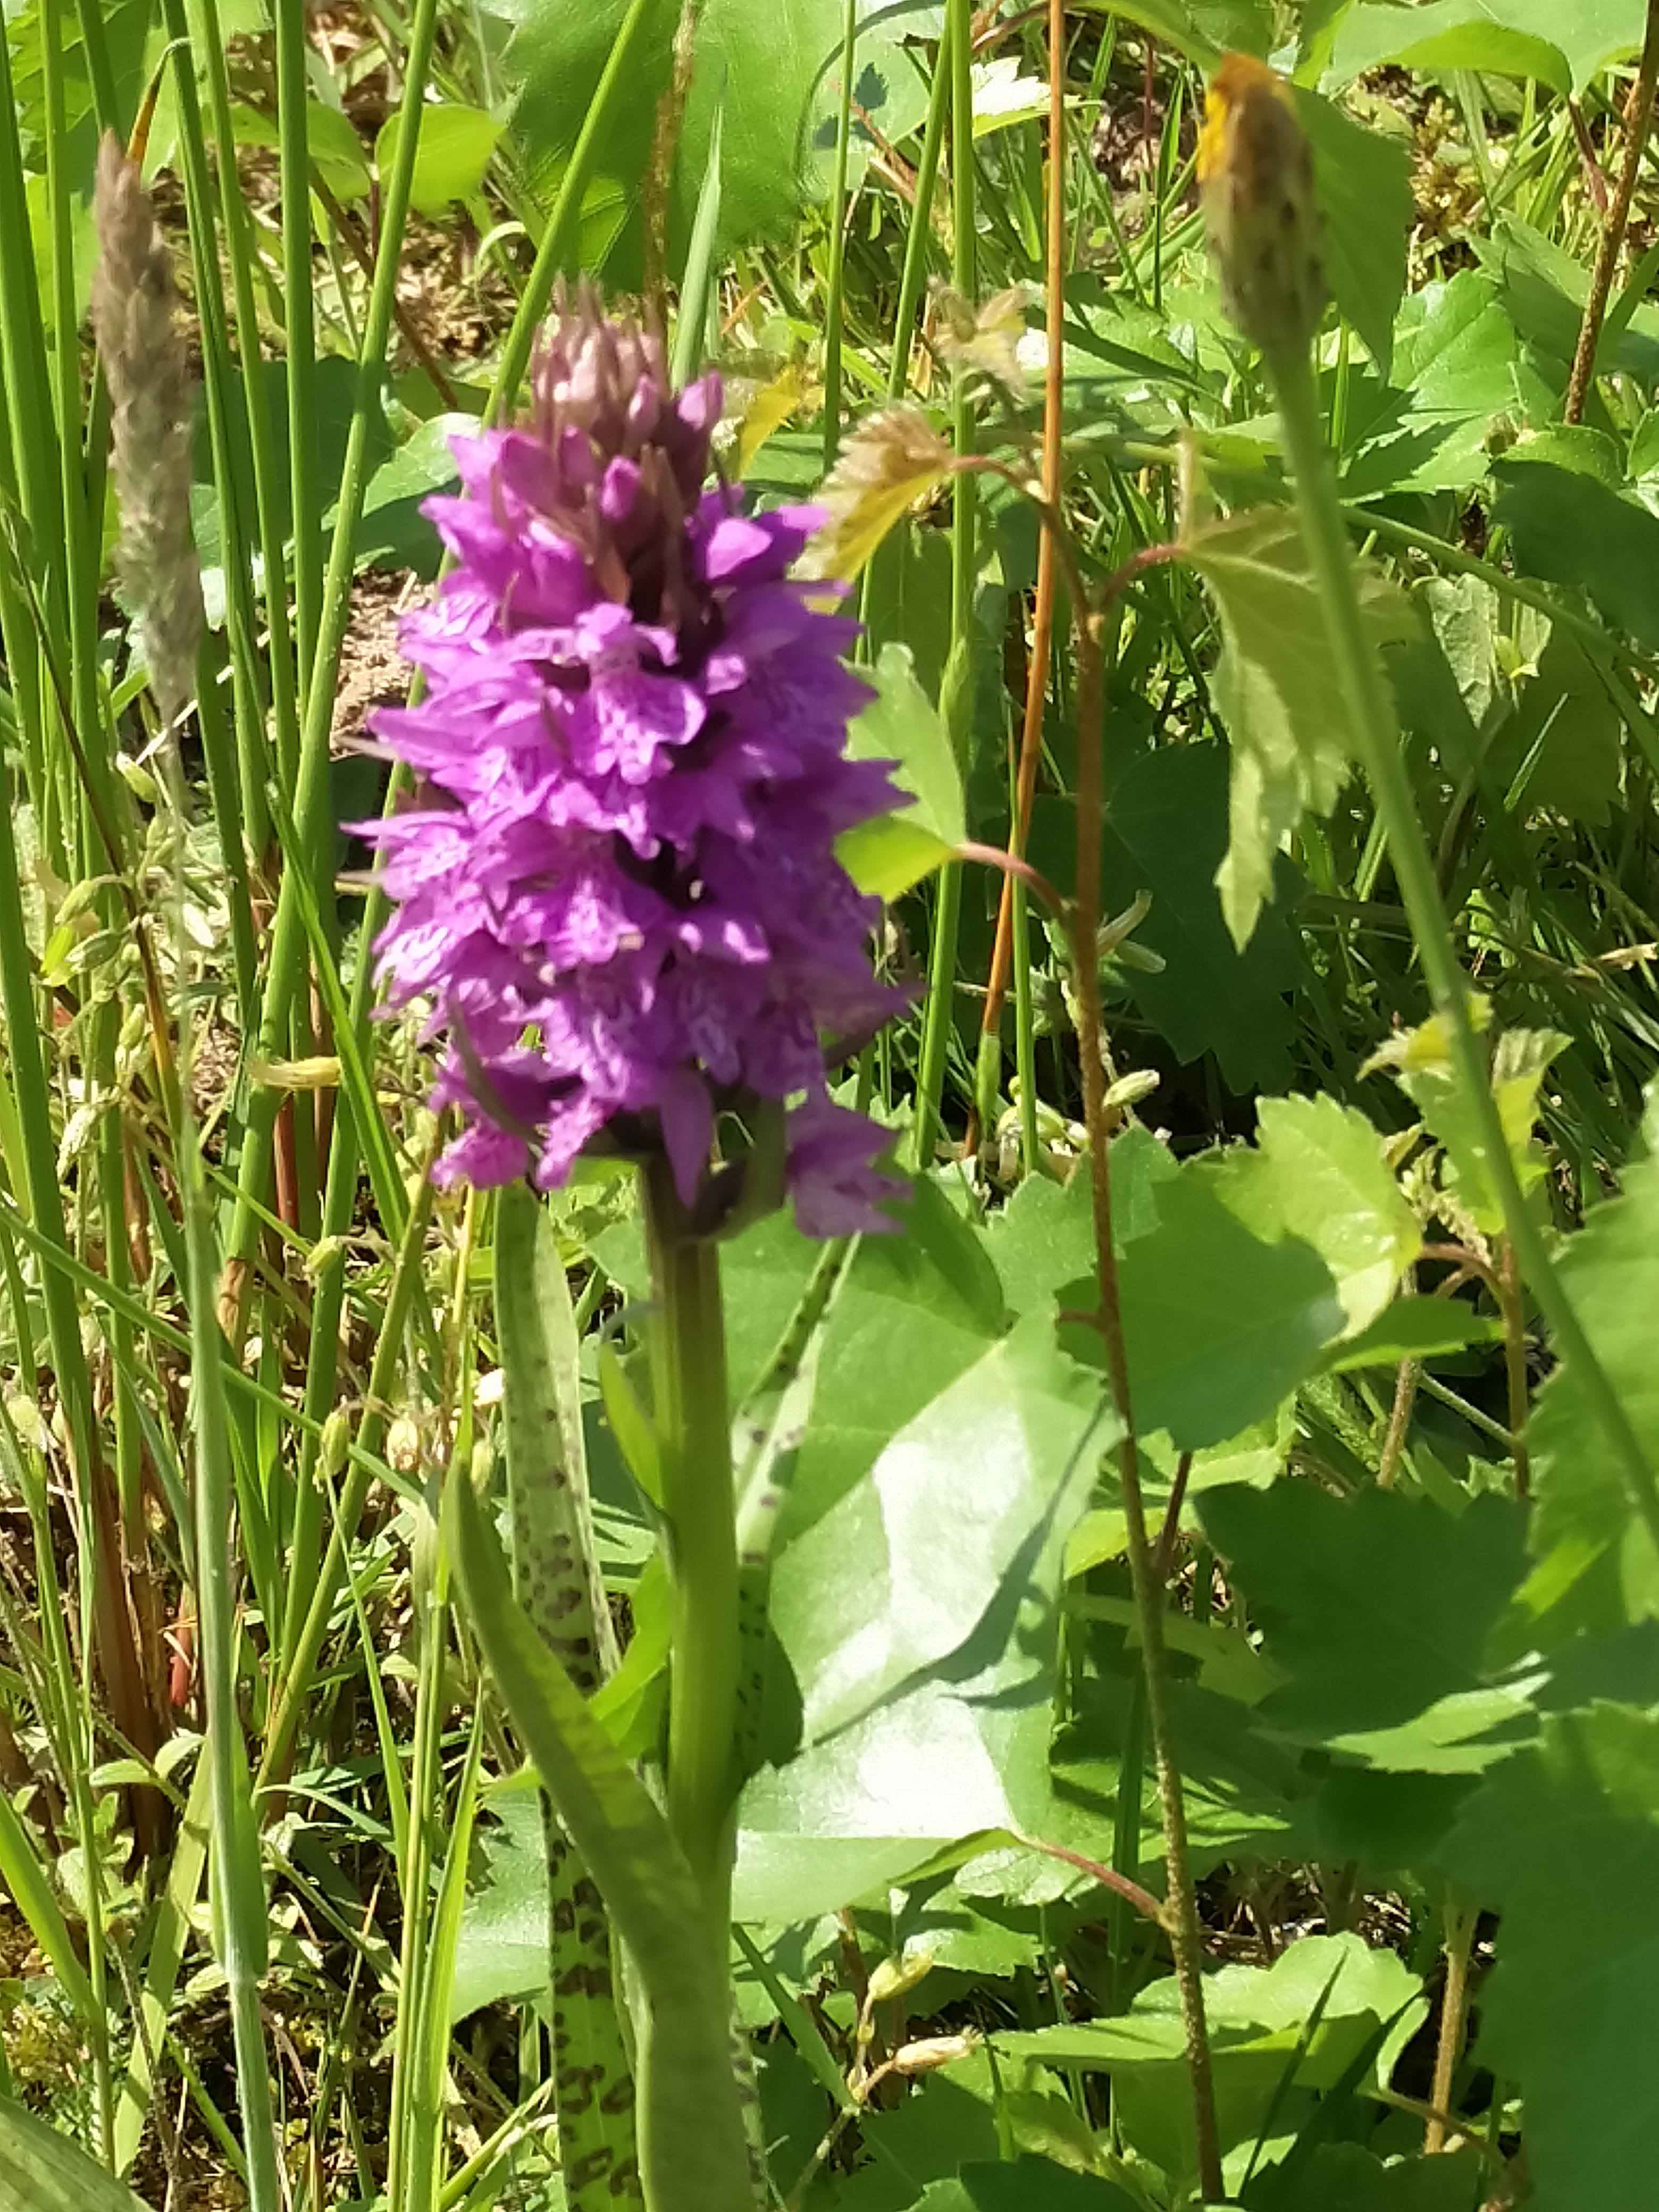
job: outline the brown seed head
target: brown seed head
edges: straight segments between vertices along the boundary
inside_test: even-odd
[[[178,325],[170,253],[157,228],[154,208],[137,168],[111,132],[100,149],[93,213],[100,252],[91,299],[94,327],[112,404],[112,459],[121,522],[118,563],[123,586],[137,615],[137,635],[157,705],[170,720],[192,695],[203,611],[199,570],[191,526],[191,388],[186,350]]]

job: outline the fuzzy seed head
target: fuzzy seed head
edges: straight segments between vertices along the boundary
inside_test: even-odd
[[[170,721],[194,690],[196,651],[204,617],[200,576],[191,525],[191,386],[186,350],[178,324],[170,256],[137,166],[128,161],[115,134],[109,133],[100,149],[93,210],[100,251],[91,300],[94,328],[112,403],[112,461],[121,519],[118,566],[124,590],[137,614],[137,630],[157,705]]]

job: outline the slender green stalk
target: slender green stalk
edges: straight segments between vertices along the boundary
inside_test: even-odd
[[[422,2030],[427,2008],[426,1982],[434,1926],[431,1898],[434,1850],[443,1826],[441,1738],[446,1711],[449,1607],[447,1562],[434,1546],[430,1570],[415,1595],[420,1644],[407,1848],[398,1875],[404,1911],[387,2159],[387,2212],[412,2212],[428,2198],[422,2183],[436,2184],[428,2133],[424,2160],[414,2155]]]
[[[723,174],[725,97],[723,86],[714,112],[704,168],[679,294],[670,365],[671,380],[677,386],[689,382],[700,371],[707,355],[713,323],[717,313],[719,269],[717,255]]]
[[[302,851],[321,857],[329,835],[329,744],[339,661],[349,619],[355,539],[367,486],[371,428],[377,416],[402,246],[436,28],[439,0],[417,0],[405,68],[405,91],[393,170],[386,188],[378,257],[368,311],[321,611],[317,652],[310,677],[293,810]],[[245,1061],[240,1104],[243,1133],[235,1206],[228,1242],[223,1299],[240,1334],[245,1326],[246,1275],[270,1170],[278,1094],[252,1084]],[[280,1059],[288,1043],[291,1015],[307,975],[305,925],[293,868],[288,868],[278,896],[257,1049],[263,1059]],[[316,880],[327,880],[319,865]]]
[[[196,307],[201,331],[204,395],[220,516],[222,568],[226,585],[225,625],[233,678],[240,792],[238,813],[245,847],[262,859],[270,834],[265,799],[264,711],[247,520],[249,496],[244,447],[229,398],[234,375],[221,288],[218,238],[195,77],[186,0],[162,0],[164,21],[173,60],[173,81],[179,121],[179,149],[188,216]],[[216,815],[227,819],[228,804],[216,801]]]
[[[306,10],[304,0],[274,0],[283,267],[290,504],[294,571],[294,630],[301,713],[304,710],[317,646],[322,585],[322,501],[315,458],[313,370],[315,349],[310,177],[306,86]]]
[[[954,999],[961,893],[961,866],[952,863],[939,871],[935,898],[927,997],[916,1091],[914,1159],[920,1172],[927,1172],[939,1130],[945,1071],[954,1026]],[[972,470],[960,469],[953,479],[951,643],[939,706],[959,764],[967,757],[975,685],[973,627],[977,565],[977,479]],[[971,73],[971,11],[968,0],[949,0],[946,21],[951,83],[953,287],[961,299],[972,304],[977,293],[976,216]],[[953,377],[952,446],[958,462],[973,455],[975,431],[969,374],[959,366]]]
[[[839,446],[842,392],[843,290],[848,212],[847,191],[859,16],[859,0],[845,0],[841,50],[840,95],[829,222],[824,310],[826,330],[823,415],[823,468],[826,474],[833,465]]]
[[[1659,1551],[1659,1479],[1560,1282],[1547,1239],[1526,1201],[1504,1130],[1482,1044],[1471,1012],[1469,992],[1437,881],[1430,844],[1418,817],[1382,672],[1364,632],[1345,520],[1321,427],[1310,357],[1300,344],[1268,357],[1310,568],[1319,586],[1328,636],[1338,665],[1354,745],[1371,787],[1435,1010],[1446,1022],[1456,1076],[1479,1125],[1486,1168],[1503,1207],[1505,1231],[1562,1358],[1570,1362],[1613,1449],[1632,1505]]]
[[[729,1909],[741,1661],[739,1583],[718,1247],[691,1233],[665,1164],[653,1163],[644,1175],[645,1218],[653,1288],[653,1376],[672,1589],[672,1614],[667,1805],[669,1824],[699,1882],[724,1976]]]
[[[186,1109],[186,1122],[179,1133],[191,1276],[191,1398],[197,1446],[196,1548],[200,1664],[208,1706],[208,1757],[212,1771],[212,1875],[216,1942],[228,1987],[251,2212],[279,2212],[283,2203],[258,1986],[266,1966],[267,1917],[248,1772],[237,1701],[231,1444],[221,1380],[221,1347],[214,1310],[216,1273],[211,1218],[197,1138]]]
[[[902,398],[908,386],[910,356],[926,275],[932,231],[933,207],[946,121],[951,111],[951,75],[945,63],[952,31],[948,21],[936,62],[915,184],[915,198],[906,239],[886,389],[890,400]]]
[[[25,540],[17,555],[35,578],[53,635],[63,636],[66,625],[65,590],[57,517],[59,478],[56,422],[52,400],[9,43],[0,39],[0,371],[3,371],[14,465],[5,473],[17,487]],[[68,862],[56,788],[48,773],[38,654],[27,645],[12,658],[9,646],[8,675],[22,720],[27,775],[47,851],[60,867]]]
[[[292,787],[298,769],[300,739],[293,637],[289,621],[277,459],[271,432],[253,281],[258,252],[238,171],[228,72],[216,0],[200,0],[203,36],[191,51],[204,66],[214,131],[224,249],[230,276],[264,580],[264,608],[269,639],[268,666],[277,763],[285,783]],[[284,202],[292,197],[289,180],[284,174]],[[308,382],[311,362],[307,356],[303,371]],[[311,426],[307,420],[304,443],[309,443]]]
[[[430,1171],[441,1139],[434,1127],[397,1255],[390,1292],[370,1371],[352,1467],[324,1558],[310,1588],[307,1609],[292,1640],[285,1668],[272,1700],[258,1776],[262,1786],[281,1771],[288,1759],[313,1687],[317,1662],[327,1638],[346,1565],[348,1547],[356,1534],[375,1474],[374,1458],[385,1437],[410,1310],[418,1291],[432,1199]]]

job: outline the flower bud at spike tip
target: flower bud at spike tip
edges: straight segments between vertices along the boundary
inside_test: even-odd
[[[1320,264],[1311,148],[1296,113],[1293,91],[1274,71],[1250,56],[1233,52],[1224,56],[1210,83],[1197,157],[1206,218],[1229,316],[1269,358],[1306,348],[1316,331],[1327,295]]]
[[[392,1008],[418,1005],[448,1043],[432,1103],[459,1109],[465,1128],[440,1163],[440,1179],[561,1185],[584,1150],[665,1158],[694,1225],[718,1227],[735,1204],[731,1175],[714,1170],[718,1139],[785,1109],[782,1176],[804,1232],[824,1237],[890,1227],[885,1131],[830,1099],[826,1040],[843,1056],[908,1001],[872,974],[869,941],[880,907],[860,895],[836,856],[842,833],[902,803],[885,763],[847,759],[846,731],[870,694],[843,659],[856,629],[790,572],[823,518],[806,506],[751,514],[735,489],[707,483],[722,389],[713,374],[673,390],[655,332],[605,316],[589,288],[558,309],[535,374],[533,408],[523,426],[455,439],[463,494],[426,503],[457,564],[434,602],[406,622],[402,641],[429,686],[419,707],[379,714],[374,734],[417,778],[416,806],[364,831],[377,845],[393,916],[375,949]]]

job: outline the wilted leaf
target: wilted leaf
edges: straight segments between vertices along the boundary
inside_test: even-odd
[[[919,408],[893,405],[863,420],[847,438],[835,465],[817,493],[817,504],[826,510],[828,520],[804,551],[798,573],[811,577],[851,581],[912,505],[945,479],[951,465],[951,450]]]

